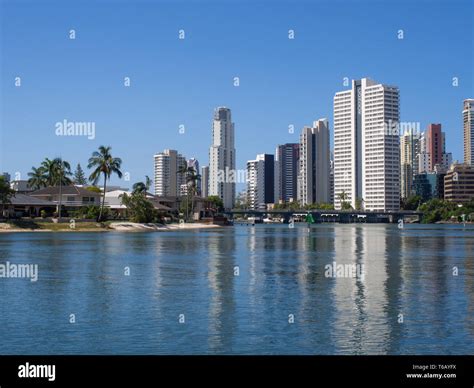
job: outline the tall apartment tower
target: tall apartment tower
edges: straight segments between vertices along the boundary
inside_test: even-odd
[[[445,134],[441,129],[441,124],[429,124],[426,130],[422,135],[420,139],[420,151],[418,157],[418,173],[429,172],[433,172],[436,170],[448,170],[452,161],[452,153],[446,153]]]
[[[401,190],[401,198],[408,198],[412,193],[414,176],[418,173],[420,149],[420,140],[421,136],[419,132],[409,130],[400,137],[400,154],[401,180],[400,184]]]
[[[330,166],[329,127],[327,119],[319,119],[313,123],[313,127],[304,127],[300,136],[300,155],[298,185],[298,201],[303,205],[315,203],[328,203],[330,199]]]
[[[474,99],[465,99],[463,107],[463,115],[464,137],[464,163],[468,165],[474,166]]]
[[[184,174],[179,173],[180,168],[187,163],[185,157],[180,154],[175,150],[166,149],[162,152],[154,155],[154,179],[155,195],[160,196],[179,196],[181,186],[186,183],[186,180]]]
[[[429,168],[429,155],[427,151],[426,152],[427,146],[426,147],[427,142],[426,133],[421,133],[419,143],[420,151],[418,155],[418,173],[422,173],[430,171]]]
[[[275,175],[274,170],[275,161],[274,160],[274,155],[265,154],[257,155],[256,160],[251,160],[247,162],[247,201],[250,209],[259,210],[266,210],[266,205],[275,202],[274,191],[275,184],[274,179]]]
[[[434,166],[442,163],[443,158],[444,140],[444,136],[441,130],[441,124],[429,124],[426,133],[426,151],[429,156],[429,171],[434,171]]]
[[[275,194],[275,202],[281,201],[286,202],[297,201],[297,185],[299,166],[299,153],[300,145],[297,143],[288,143],[286,144],[277,146],[275,156],[275,162],[277,167],[276,176],[278,190]]]
[[[203,166],[201,169],[201,195],[203,198],[207,198],[209,196],[208,192],[209,180],[209,167],[207,166]]]
[[[214,117],[212,127],[212,142],[209,152],[209,195],[215,195],[222,199],[225,209],[232,209],[235,202],[236,175],[235,166],[234,126],[231,117],[231,109],[224,107],[217,107],[214,112]]]
[[[347,202],[355,209],[357,199],[363,200],[364,209],[385,211],[398,210],[400,205],[400,165],[398,125],[399,121],[399,91],[397,87],[377,83],[367,78],[359,80],[353,80],[351,89],[336,93],[334,99],[334,203],[337,210],[341,208],[341,194],[345,193]]]

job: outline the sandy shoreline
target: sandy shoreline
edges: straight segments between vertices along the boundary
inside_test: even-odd
[[[76,233],[81,232],[109,232],[113,231],[128,232],[143,232],[166,231],[188,230],[221,228],[221,226],[219,225],[199,223],[169,224],[164,225],[160,224],[142,224],[130,222],[113,222],[106,228],[97,227],[94,223],[94,226],[89,228],[77,228],[75,229],[66,227],[62,229],[19,228],[9,224],[4,223],[0,223],[0,233],[43,232],[72,232]]]

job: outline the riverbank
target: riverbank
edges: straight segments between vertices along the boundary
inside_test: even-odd
[[[12,222],[0,223],[0,233],[35,232],[106,232],[110,231],[137,232],[169,231],[216,228],[220,228],[220,225],[199,223],[167,224],[142,224],[124,221],[118,222],[95,223],[89,222],[77,222],[73,224],[69,223],[57,223],[28,220],[21,220]]]

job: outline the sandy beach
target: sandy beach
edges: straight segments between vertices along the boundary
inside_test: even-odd
[[[112,222],[105,227],[103,227],[98,224],[93,223],[89,224],[84,223],[82,224],[78,223],[75,228],[69,227],[69,224],[40,224],[42,227],[17,227],[14,225],[7,223],[0,223],[0,233],[27,232],[106,232],[110,231],[137,232],[171,231],[184,230],[203,229],[220,228],[220,225],[198,223],[168,224],[164,225],[160,224],[144,224],[122,221],[124,222]]]

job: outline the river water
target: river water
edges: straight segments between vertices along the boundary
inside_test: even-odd
[[[0,278],[0,354],[474,354],[474,225],[407,225],[402,229],[390,224],[318,224],[308,231],[305,225],[271,225],[239,226],[217,229],[145,233],[0,233],[0,263],[38,265],[38,278],[36,282],[23,278]],[[341,267],[362,269],[363,277],[350,272],[327,272]]]

